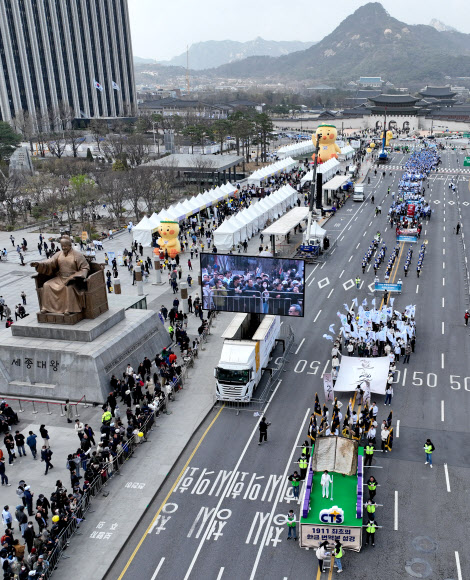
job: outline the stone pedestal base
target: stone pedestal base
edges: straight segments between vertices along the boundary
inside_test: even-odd
[[[0,394],[10,395],[78,400],[85,395],[88,402],[103,403],[109,393],[109,381],[113,373],[120,378],[129,362],[135,370],[145,356],[153,358],[155,354],[172,343],[156,312],[144,310],[120,310],[111,310],[94,320],[82,320],[73,327],[54,324],[40,324],[33,319],[23,319],[20,324],[15,324],[9,329],[0,330]]]

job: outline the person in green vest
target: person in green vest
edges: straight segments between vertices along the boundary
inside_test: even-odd
[[[106,410],[102,415],[102,424],[107,425],[109,425],[112,419],[112,415],[110,411],[108,410]]]
[[[355,280],[357,290],[358,288],[359,290],[361,280],[359,280],[361,279],[357,276]]]
[[[334,548],[334,552],[333,552],[335,560],[334,559],[335,564],[337,567],[337,572],[340,573],[343,571],[342,566],[342,562],[343,552],[342,545],[339,540],[336,540]]]
[[[293,490],[293,494],[294,498],[299,498],[299,489],[301,478],[297,471],[293,471],[295,472],[287,479],[291,482]]]
[[[369,539],[370,539],[373,547],[375,547],[375,533],[377,528],[377,524],[374,519],[367,524],[366,529],[366,545],[370,544],[369,543]]]
[[[375,448],[373,444],[370,442],[368,442],[365,448],[365,461],[364,465],[366,466],[370,466],[372,465],[372,461]]]
[[[373,521],[375,519],[376,503],[371,501],[372,500],[368,500],[368,502],[364,505],[366,505],[366,509],[368,516],[369,521]]]
[[[300,474],[301,480],[304,480],[307,474],[308,462],[305,455],[303,454],[302,454],[298,461],[299,466],[300,470]]]
[[[376,490],[378,483],[376,479],[372,476],[371,476],[367,482],[367,486],[369,491],[369,498],[372,502],[376,494]]]
[[[168,329],[168,330],[171,340],[173,340],[174,330],[173,325],[172,327],[171,323]]]
[[[424,445],[424,450],[426,455],[426,459],[425,464],[429,463],[431,468],[433,467],[432,462],[432,454],[435,449],[434,445],[433,444],[430,439],[427,439],[425,444]]]
[[[287,540],[290,540],[293,534],[293,540],[297,540],[296,526],[296,522],[294,513],[293,509],[288,512],[287,518],[288,534]]]

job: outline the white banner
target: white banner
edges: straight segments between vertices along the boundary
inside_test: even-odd
[[[359,552],[361,548],[362,532],[362,527],[351,527],[337,525],[335,526],[328,526],[321,524],[310,524],[302,523],[300,526],[300,546],[303,548],[317,548],[322,541],[328,541],[331,549],[337,539],[342,543],[343,548]]]
[[[382,357],[364,358],[343,356],[341,360],[339,373],[335,385],[335,392],[347,392],[354,391],[359,384],[366,394],[367,393],[385,394],[390,362],[388,357]]]
[[[323,377],[325,398],[326,402],[330,401],[333,402],[334,400],[334,393],[332,377],[332,373],[324,373]]]

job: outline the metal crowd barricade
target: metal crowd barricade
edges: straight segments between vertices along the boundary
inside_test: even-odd
[[[157,415],[163,406],[159,404],[157,409],[151,412],[139,430],[145,434],[141,439],[137,434],[130,437],[123,445],[123,450],[113,456],[109,459],[84,493],[74,512],[72,519],[57,537],[57,542],[55,547],[46,558],[49,564],[48,570],[44,575],[46,579],[50,578],[59,565],[61,558],[68,558],[64,553],[69,544],[69,539],[74,535],[80,535],[80,524],[86,513],[90,508],[92,501],[109,482],[114,475],[120,475],[120,471],[125,462],[132,457],[137,446],[143,444],[147,439],[147,434],[153,427]]]
[[[52,415],[52,413],[50,405],[58,405],[60,408],[60,415],[63,416],[65,415],[64,411],[65,401],[55,401],[47,399],[35,398],[29,398],[13,397],[0,394],[1,398],[6,400],[17,401],[19,406],[18,413],[22,413],[26,410],[22,407],[22,403],[31,403],[33,408],[32,414],[36,414],[39,412],[36,406],[45,405],[47,410],[47,415]],[[86,400],[85,394],[82,398],[75,402],[69,402],[68,404],[75,407],[75,416],[79,418],[78,405],[82,405],[87,409],[89,405]]]

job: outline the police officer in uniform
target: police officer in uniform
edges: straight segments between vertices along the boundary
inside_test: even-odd
[[[364,466],[370,466],[372,465],[372,461],[375,448],[373,444],[370,442],[368,442],[365,448],[365,456],[366,454]]]

